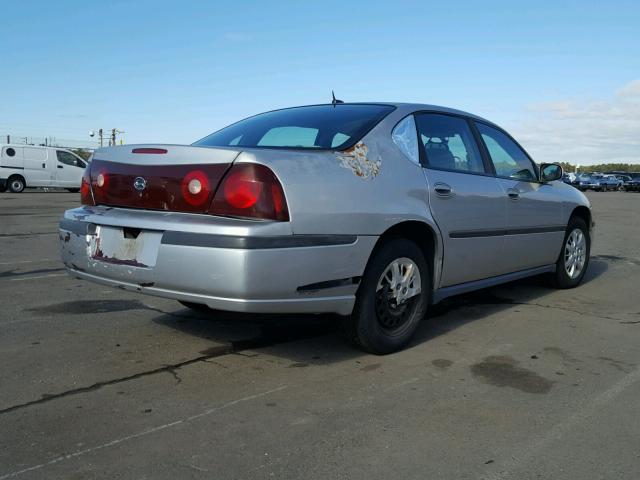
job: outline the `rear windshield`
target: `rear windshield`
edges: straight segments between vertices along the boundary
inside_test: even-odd
[[[229,146],[269,148],[334,149],[338,150],[351,147],[389,113],[396,107],[385,105],[361,104],[335,104],[298,107],[263,113],[240,121],[216,132],[194,143],[199,146]]]

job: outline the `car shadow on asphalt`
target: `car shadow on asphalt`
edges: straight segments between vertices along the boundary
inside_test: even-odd
[[[341,337],[339,326],[342,317],[335,315],[276,315],[239,313],[215,311],[198,312],[184,308],[158,316],[153,319],[157,324],[212,341],[212,347],[200,352],[205,358],[265,348],[269,347],[269,354],[289,359],[295,364],[327,364],[366,355],[347,344]],[[469,323],[522,304],[539,303],[540,299],[554,292],[545,276],[537,276],[449,298],[429,308],[428,320],[422,323],[409,347],[423,343]],[[588,284],[604,274],[608,268],[607,261],[592,259],[583,283]],[[301,340],[317,339],[319,345],[311,352],[300,347]],[[572,290],[565,290],[569,296]]]

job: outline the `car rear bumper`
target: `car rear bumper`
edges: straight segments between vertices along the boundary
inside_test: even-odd
[[[215,309],[243,312],[270,313],[327,313],[350,314],[353,308],[358,283],[377,238],[373,236],[327,235],[291,235],[287,222],[255,222],[197,215],[89,207],[66,211],[59,228],[62,258],[69,272],[74,276],[122,289],[179,300],[205,304]],[[124,239],[126,233],[130,237],[137,234],[136,238]]]

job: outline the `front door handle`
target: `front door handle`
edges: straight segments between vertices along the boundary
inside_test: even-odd
[[[519,197],[519,192],[517,189],[513,188],[510,188],[506,191],[510,199],[517,200]]]
[[[58,165],[57,168],[59,169],[63,169],[64,167],[60,165]]]
[[[434,190],[437,195],[443,197],[447,197],[452,195],[453,193],[453,189],[448,184],[438,182],[438,183],[434,184]]]

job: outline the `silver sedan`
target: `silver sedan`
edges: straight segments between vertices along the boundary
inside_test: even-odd
[[[579,285],[588,267],[593,220],[589,202],[581,192],[562,182],[562,168],[555,164],[536,165],[520,145],[500,127],[475,115],[447,108],[412,104],[336,103],[298,107],[259,114],[222,129],[190,145],[132,145],[98,149],[84,175],[81,191],[82,206],[65,212],[59,227],[63,261],[73,276],[128,290],[175,299],[191,308],[274,313],[333,312],[344,316],[344,329],[349,339],[368,351],[381,354],[395,351],[406,345],[430,306],[450,296],[537,274],[547,274],[555,287],[570,288]]]

